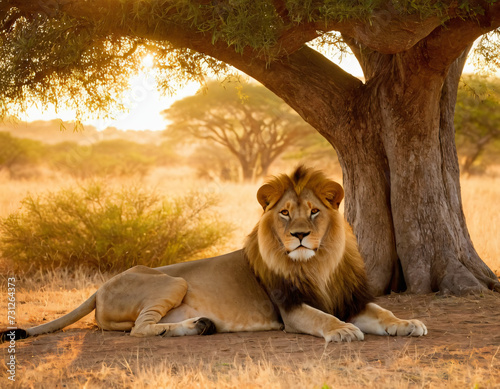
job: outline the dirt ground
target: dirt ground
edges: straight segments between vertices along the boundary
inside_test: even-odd
[[[376,301],[402,318],[418,318],[425,322],[429,332],[427,336],[419,338],[390,337],[367,335],[364,341],[347,344],[330,344],[326,346],[322,339],[306,335],[289,334],[278,331],[254,333],[235,333],[204,336],[173,338],[134,338],[125,333],[115,332],[104,332],[96,328],[72,328],[65,331],[19,341],[16,345],[16,356],[20,374],[26,370],[58,359],[60,368],[71,368],[89,371],[101,369],[103,363],[109,367],[133,370],[139,367],[167,364],[174,369],[181,367],[215,364],[221,367],[238,364],[263,361],[282,366],[297,366],[312,361],[333,361],[349,358],[360,358],[371,366],[383,366],[398,358],[407,355],[417,359],[424,366],[448,360],[458,363],[486,369],[500,369],[500,296],[488,294],[484,296],[462,297],[441,297],[433,295],[417,296],[395,295],[380,298]],[[2,347],[3,361],[8,357],[5,343]]]

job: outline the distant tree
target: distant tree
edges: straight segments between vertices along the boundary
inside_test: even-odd
[[[222,182],[235,182],[241,180],[241,170],[237,159],[232,155],[228,149],[216,144],[208,144],[206,141],[204,144],[200,144],[186,159],[187,159],[186,163],[196,169],[197,177]]]
[[[181,135],[189,133],[192,137],[209,141],[224,147],[238,160],[241,170],[243,180],[248,181],[267,175],[270,165],[288,148],[302,138],[314,132],[313,128],[309,125],[281,99],[264,87],[257,84],[239,84],[235,86],[231,83],[221,86],[217,80],[209,83],[206,93],[199,93],[176,102],[168,109],[163,112],[166,118],[173,122],[168,128],[166,132]]]
[[[500,80],[488,80],[477,77],[465,77],[462,82],[459,89],[455,114],[455,125],[457,136],[457,143],[460,152],[464,154],[465,158],[461,166],[462,173],[470,174],[474,166],[480,159],[487,149],[494,146],[495,142],[500,140]]]
[[[332,165],[337,168],[340,169],[339,161],[335,150],[332,150],[331,144],[323,137],[319,133],[315,132],[308,135],[300,139],[300,142],[298,142],[285,152],[281,158],[282,160],[297,161],[307,161],[307,164],[310,164],[314,166],[322,166],[324,167]]]

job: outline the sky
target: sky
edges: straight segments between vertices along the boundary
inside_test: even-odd
[[[177,100],[195,94],[201,86],[193,82],[181,89],[173,96],[163,96],[157,89],[155,80],[152,69],[152,57],[145,57],[144,62],[146,72],[142,72],[131,80],[131,88],[123,98],[126,103],[127,111],[114,114],[112,119],[90,120],[84,120],[83,124],[95,126],[98,130],[103,130],[109,127],[114,127],[121,130],[147,130],[160,131],[165,129],[168,123],[160,113]],[[74,112],[61,110],[57,112],[53,110],[44,111],[34,108],[28,110],[25,116],[19,118],[26,121],[61,119],[71,123],[75,118]],[[343,58],[341,62],[335,59],[336,63],[349,73],[357,77],[362,77],[363,73],[355,57],[351,55]],[[473,65],[467,63],[464,73],[470,73],[474,71]]]
[[[171,104],[177,100],[187,96],[193,95],[199,90],[200,85],[194,82],[179,90],[172,96],[163,96],[157,89],[154,78],[143,73],[131,81],[131,88],[126,97],[128,111],[116,114],[114,119],[94,120],[85,122],[94,126],[99,130],[103,130],[108,127],[115,127],[121,130],[133,129],[134,130],[151,130],[155,131],[164,130],[168,123],[162,116],[161,111],[167,109]]]
[[[163,95],[158,91],[154,75],[154,71],[148,71],[152,69],[152,57],[146,56],[143,62],[146,72],[141,72],[136,76],[130,80],[131,87],[123,98],[124,105],[127,107],[127,111],[114,113],[112,119],[92,119],[83,121],[84,124],[95,126],[99,130],[103,130],[109,127],[113,127],[123,130],[147,130],[160,131],[165,129],[168,123],[160,113],[169,107],[173,102],[184,97],[195,94],[200,87],[199,84],[193,82],[181,89],[173,96],[167,96]],[[49,109],[46,112],[34,107],[29,109],[25,115],[20,117],[21,120],[29,122],[39,120],[45,120],[60,119],[70,122],[75,120],[75,112],[68,110],[59,110]]]

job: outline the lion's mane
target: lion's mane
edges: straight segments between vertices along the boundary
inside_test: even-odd
[[[293,190],[299,195],[306,188],[312,190],[318,197],[330,181],[321,172],[299,167],[291,176],[281,175],[270,181],[267,187],[275,191],[275,199],[266,210],[259,222],[245,242],[244,250],[248,261],[256,276],[266,290],[273,303],[286,310],[290,310],[304,303],[333,315],[342,320],[347,320],[361,312],[368,302],[374,300],[369,288],[363,260],[358,250],[355,236],[341,214],[331,206],[328,211],[331,222],[315,255],[307,261],[294,261],[287,256],[279,239],[274,232],[274,218],[266,216],[287,190]]]

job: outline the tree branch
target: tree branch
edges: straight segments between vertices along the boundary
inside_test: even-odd
[[[476,27],[470,18],[460,22],[456,17],[446,27],[436,28],[447,15],[422,18],[418,13],[409,15],[394,9],[392,2],[383,2],[369,17],[369,21],[352,18],[342,22],[329,21],[326,25],[324,20],[301,23],[286,23],[287,10],[282,1],[276,0],[275,5],[284,23],[276,47],[277,60],[269,64],[259,49],[245,48],[242,53],[237,53],[231,45],[221,39],[214,43],[212,32],[200,32],[196,26],[170,18],[178,11],[173,7],[159,16],[148,13],[151,3],[119,0],[3,0],[0,7],[0,17],[7,17],[12,7],[16,7],[21,15],[28,17],[41,13],[50,16],[64,14],[99,26],[101,36],[122,36],[128,38],[141,38],[160,43],[167,42],[176,48],[188,48],[232,65],[261,82],[283,99],[307,121],[317,128],[332,127],[333,123],[313,123],[319,117],[327,117],[332,115],[318,115],[318,111],[331,111],[333,106],[337,112],[342,112],[346,105],[345,99],[363,84],[314,50],[303,45],[323,31],[338,31],[355,42],[379,53],[398,53],[413,47],[427,36],[426,44],[429,54],[439,59],[430,58],[431,65],[436,68],[445,68],[468,42],[475,37],[498,26],[500,2],[488,7],[484,17],[478,17],[480,28]],[[455,12],[452,5],[455,1],[449,0],[444,12]],[[471,6],[482,4],[482,0],[470,0]],[[442,60],[438,58],[442,51],[447,57]],[[122,14],[122,18],[116,18],[117,10]],[[465,26],[472,31],[463,31]]]
[[[429,60],[430,67],[437,70],[445,69],[459,57],[461,53],[479,37],[484,34],[500,27],[500,1],[494,4],[487,6],[484,15],[479,15],[474,19],[464,19],[460,17],[456,17],[452,19],[444,25],[433,31],[425,40],[425,47]]]
[[[436,15],[423,20],[418,14],[410,15],[402,14],[392,6],[392,2],[384,2],[370,16],[370,22],[353,18],[342,22],[326,21],[318,16],[319,20],[297,23],[289,21],[286,3],[280,0],[274,0],[276,12],[283,22],[283,28],[274,49],[274,57],[284,57],[297,51],[307,42],[328,31],[338,31],[372,49],[384,53],[394,53],[406,50],[426,36],[441,23],[442,19]],[[152,23],[144,23],[143,17],[134,17],[141,9],[150,6],[149,2],[139,3],[116,0],[50,0],[46,1],[30,0],[4,0],[0,9],[0,16],[2,21],[12,7],[16,7],[23,16],[30,18],[37,14],[42,14],[53,17],[62,11],[71,17],[104,22],[109,25],[109,19],[116,16],[117,11],[129,7],[137,12],[129,12],[129,18],[121,24],[118,17],[115,28],[120,24],[124,34],[127,30],[130,35],[147,35],[151,38],[178,42],[183,41],[179,47],[190,47],[196,50],[201,38],[206,46],[212,43],[212,32],[200,33],[196,26],[170,21],[166,16],[174,16],[175,8],[170,9],[157,20],[148,20]],[[259,52],[247,47],[246,51],[254,57],[264,58]],[[221,41],[218,49],[234,50],[233,46]],[[194,38],[193,47],[188,43]]]

